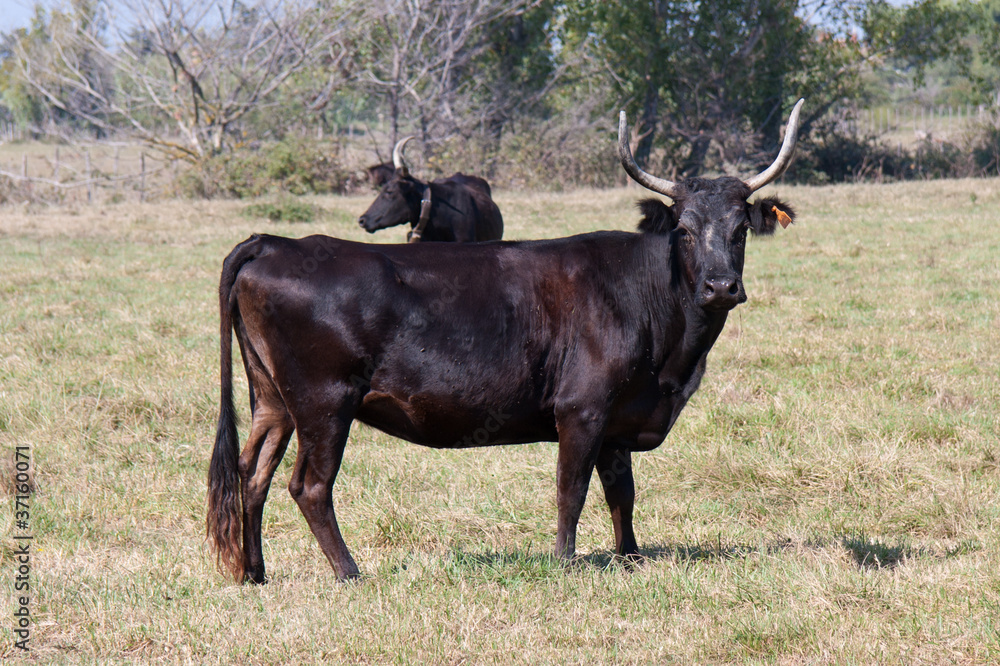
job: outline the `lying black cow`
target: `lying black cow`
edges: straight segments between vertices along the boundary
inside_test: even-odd
[[[454,245],[366,245],[317,235],[299,240],[256,235],[237,246],[225,261],[220,282],[221,347],[221,409],[208,480],[208,531],[222,565],[237,577],[260,583],[266,579],[260,539],[262,512],[273,474],[295,429],[300,441],[289,489],[339,578],[356,577],[360,573],[341,535],[330,496],[354,419],[414,443],[443,448],[558,441],[556,554],[566,559],[574,555],[577,525],[593,471],[597,469],[611,513],[618,556],[639,557],[632,522],[634,495],[631,454],[659,447],[706,371],[706,357],[725,325],[729,311],[747,299],[742,279],[746,233],[768,234],[791,221],[794,212],[777,199],[746,200],[785,169],[794,148],[801,100],[791,114],[780,155],[766,171],[744,182],[730,177],[669,182],[649,175],[636,166],[629,151],[624,113],[620,125],[620,156],[627,172],[642,184],[675,200],[671,207],[656,199],[643,200],[640,233],[600,232],[553,240]],[[248,441],[240,455],[232,396],[231,331],[238,339],[249,381],[252,419]]]
[[[397,143],[393,151],[394,172],[370,207],[359,218],[359,225],[370,233],[409,222],[411,229],[407,236],[408,242],[430,241],[471,242],[501,239],[503,231],[502,215],[492,198],[490,185],[482,178],[457,173],[447,178],[426,182],[418,180],[410,175],[403,156],[406,143],[414,137],[406,137]]]

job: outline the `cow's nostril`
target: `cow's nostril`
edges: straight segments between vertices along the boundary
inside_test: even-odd
[[[738,279],[734,278],[726,278],[710,278],[705,280],[703,288],[702,297],[706,303],[711,302],[719,304],[726,303],[732,303],[740,300],[740,283]]]

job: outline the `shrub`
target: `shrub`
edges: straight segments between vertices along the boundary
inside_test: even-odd
[[[497,169],[507,174],[510,185],[525,189],[548,190],[561,190],[576,187],[611,187],[623,183],[624,173],[616,155],[617,136],[593,128],[579,129],[564,126],[549,128],[542,126],[532,131],[522,131],[506,136],[497,155]]]
[[[970,143],[972,158],[973,163],[978,175],[991,176],[1000,175],[1000,108],[995,108],[990,114],[975,125]]]
[[[830,118],[819,122],[811,134],[803,138],[796,152],[796,157],[786,174],[792,181],[812,184],[854,182],[865,180],[902,179],[912,176],[910,172],[912,161],[907,153],[882,142],[876,136],[858,133],[845,118]]]
[[[802,139],[796,153],[796,157],[788,172],[790,180],[810,184],[845,182],[946,178],[966,177],[983,173],[986,169],[976,167],[972,151],[950,142],[937,140],[927,136],[911,148],[889,145],[874,135],[858,133],[852,124],[841,117],[822,120],[809,136]],[[989,162],[988,151],[983,148],[983,162]]]
[[[316,216],[316,208],[310,204],[289,197],[285,197],[275,202],[262,202],[249,205],[242,211],[245,218],[265,218],[273,222],[312,222]]]
[[[242,148],[207,159],[202,164],[179,175],[175,182],[175,188],[180,195],[195,198],[213,198],[218,197],[251,198],[274,193],[307,194],[322,194],[344,191],[351,175],[341,162],[339,146],[331,143],[322,144],[301,138],[288,138],[277,143]]]
[[[940,178],[951,178],[966,177],[972,174],[971,157],[968,151],[948,142],[934,140],[927,138],[918,143],[912,154],[914,177],[935,179]]]
[[[551,120],[509,126],[498,140],[478,135],[467,137],[455,136],[435,144],[425,165],[419,164],[417,151],[413,151],[413,169],[418,178],[432,178],[450,175],[458,171],[487,178],[492,186],[511,189],[556,191],[576,187],[608,187],[623,184],[624,175],[616,156],[616,136],[602,129],[575,124],[572,118],[557,117]]]

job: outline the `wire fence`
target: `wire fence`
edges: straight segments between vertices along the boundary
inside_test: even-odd
[[[16,201],[39,201],[58,203],[136,200],[142,202],[161,193],[165,187],[163,175],[177,172],[178,163],[127,144],[96,144],[84,147],[70,147],[57,145],[13,143],[0,148],[0,200]],[[11,136],[9,127],[0,126],[0,136]]]
[[[988,120],[990,112],[990,106],[966,104],[964,105],[897,105],[859,110],[852,114],[847,114],[849,128],[853,133],[878,136],[895,135],[899,138],[909,137],[916,141],[928,139],[954,140],[963,133]]]

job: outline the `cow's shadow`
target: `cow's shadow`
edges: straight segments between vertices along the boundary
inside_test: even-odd
[[[452,565],[477,571],[536,574],[576,567],[589,569],[634,571],[641,570],[644,563],[671,560],[681,562],[720,561],[741,560],[758,554],[771,555],[798,549],[817,550],[839,547],[847,551],[857,567],[864,569],[893,569],[909,559],[929,557],[957,557],[970,549],[960,547],[940,553],[924,547],[916,547],[900,543],[894,544],[856,534],[839,534],[795,542],[790,539],[778,539],[765,542],[743,543],[729,543],[721,541],[701,543],[688,542],[648,544],[639,548],[640,558],[637,562],[623,559],[610,550],[598,550],[579,556],[567,563],[544,551],[517,548],[501,551],[453,551]]]
[[[725,543],[720,540],[713,543],[669,543],[649,544],[639,547],[640,559],[636,562],[625,560],[609,550],[595,551],[578,559],[590,566],[604,569],[620,567],[626,570],[634,570],[636,566],[641,567],[643,563],[670,560],[681,562],[714,561],[723,561],[743,559],[757,553],[771,554],[789,548],[792,542],[786,540],[763,544]]]
[[[481,551],[458,549],[451,552],[450,566],[482,573],[493,572],[509,575],[529,574],[542,575],[573,568],[632,571],[640,570],[645,563],[667,560],[687,561],[740,559],[759,552],[773,552],[788,547],[789,542],[762,545],[730,544],[718,543],[712,544],[654,544],[639,547],[639,559],[626,559],[618,556],[610,549],[598,550],[578,556],[568,563],[543,550],[513,548],[500,551]]]

